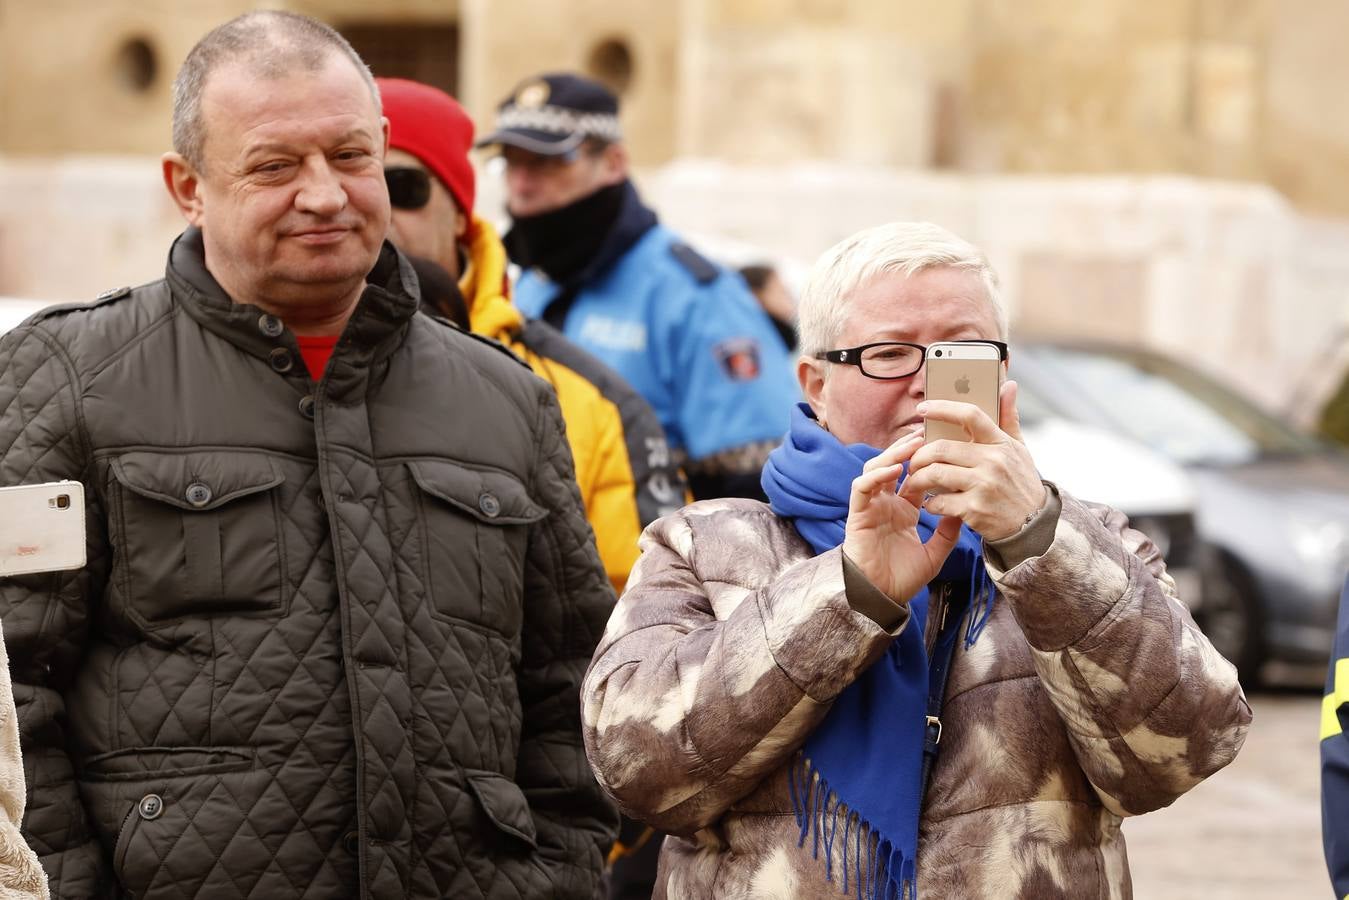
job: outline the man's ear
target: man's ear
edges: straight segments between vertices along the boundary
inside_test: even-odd
[[[200,227],[204,213],[204,205],[201,195],[201,179],[196,170],[179,153],[169,152],[162,155],[162,172],[165,185],[171,197],[189,224]]]
[[[823,361],[802,355],[797,360],[797,375],[803,397],[810,406],[820,424],[827,427],[827,410],[824,396],[825,374],[824,366],[828,364]]]
[[[381,123],[383,143],[380,157],[381,161],[386,160],[390,144],[391,129],[390,120],[386,117],[381,117]]]
[[[601,158],[601,163],[603,170],[603,180],[605,184],[619,184],[629,176],[630,159],[625,145],[621,143],[612,143],[605,146]]]

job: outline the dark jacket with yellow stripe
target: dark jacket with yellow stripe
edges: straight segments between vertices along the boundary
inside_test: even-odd
[[[191,230],[174,245],[166,278],[86,308],[41,313],[0,340],[0,484],[80,479],[88,499],[88,566],[81,571],[0,580],[0,603],[19,713],[29,797],[24,829],[60,898],[486,898],[593,898],[618,819],[585,765],[578,714],[578,684],[614,601],[584,520],[554,392],[502,348],[418,313],[417,282],[408,263],[387,245],[320,381],[311,379],[283,322],[227,297],[204,267],[200,234]]]
[[[1341,598],[1335,646],[1332,655],[1323,705],[1321,733],[1323,842],[1331,879],[1337,897],[1349,899],[1349,578]]]
[[[464,246],[469,258],[458,286],[467,304],[471,330],[505,343],[556,390],[576,468],[576,477],[601,559],[616,590],[620,592],[639,553],[637,541],[643,527],[690,502],[686,480],[672,458],[660,423],[650,405],[613,370],[542,320],[528,320],[510,303],[506,254],[499,238],[488,221],[474,216]]]

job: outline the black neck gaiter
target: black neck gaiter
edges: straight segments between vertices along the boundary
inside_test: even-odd
[[[502,239],[511,260],[525,269],[539,268],[555,283],[565,283],[574,275],[584,270],[597,254],[622,211],[627,182],[622,182],[603,188],[565,207],[539,215],[514,218],[511,229]]]

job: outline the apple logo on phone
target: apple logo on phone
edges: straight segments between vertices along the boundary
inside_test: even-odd
[[[956,390],[959,394],[968,394],[970,391],[970,380],[965,375],[956,380],[954,385]]]

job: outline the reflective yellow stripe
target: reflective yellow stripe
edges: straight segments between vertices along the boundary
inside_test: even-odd
[[[1349,657],[1336,660],[1332,691],[1323,700],[1321,723],[1320,740],[1339,735],[1342,731],[1337,712],[1341,705],[1349,705]]]

